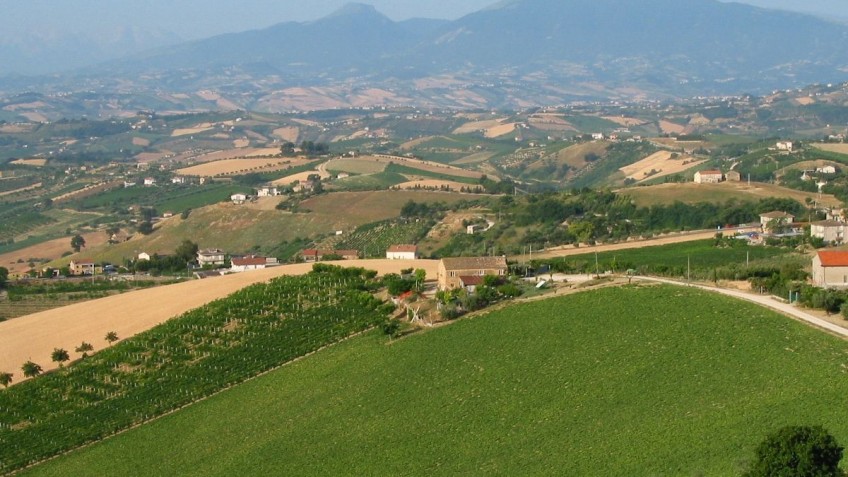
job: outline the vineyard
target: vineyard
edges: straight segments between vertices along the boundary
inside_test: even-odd
[[[321,244],[321,248],[326,248],[344,250],[357,250],[363,253],[364,258],[385,257],[386,249],[395,244],[415,244],[424,237],[433,225],[430,221],[400,220],[389,220],[364,225],[356,229],[351,235],[334,237]]]
[[[41,226],[55,222],[55,220],[27,207],[19,207],[0,213],[0,224],[3,224],[0,228],[0,243],[7,242],[13,240],[17,237],[33,230]]]
[[[284,277],[250,287],[185,314],[72,365],[12,387],[0,394],[0,475],[152,419],[373,326],[385,316],[386,305],[371,294],[376,285],[375,272],[317,265],[312,273],[299,277]]]

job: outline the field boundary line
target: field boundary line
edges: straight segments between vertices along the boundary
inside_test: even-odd
[[[307,358],[322,351],[336,346],[350,340],[366,334],[376,329],[376,325],[366,328],[366,329],[345,337],[337,341],[327,344],[308,353],[285,362],[268,370],[240,381],[231,384],[207,396],[205,396],[179,407],[115,432],[102,438],[81,445],[33,463],[4,475],[9,476],[16,475],[31,468],[103,442],[127,432],[162,419],[168,416],[207,400],[236,387],[264,376]]]

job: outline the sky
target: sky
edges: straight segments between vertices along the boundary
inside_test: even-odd
[[[349,0],[240,0],[232,3],[219,0],[79,0],[67,1],[45,0],[0,0],[0,29],[9,34],[24,34],[35,29],[59,32],[86,30],[118,26],[154,27],[173,32],[185,39],[195,39],[222,33],[248,30],[266,27],[280,22],[313,20],[329,14],[349,2]],[[359,0],[374,5],[381,12],[396,20],[417,17],[455,19],[495,3],[498,0]],[[743,2],[759,6],[803,11],[848,19],[848,0],[745,0]]]

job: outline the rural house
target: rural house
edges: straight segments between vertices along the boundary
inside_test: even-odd
[[[181,176],[176,176],[178,177],[173,177],[171,180],[172,184],[178,184],[183,185],[181,184],[186,184],[186,178]]]
[[[257,197],[274,197],[280,195],[277,187],[263,187],[257,190]]]
[[[819,251],[813,259],[812,274],[813,285],[818,287],[827,288],[843,288],[848,287],[848,251]]]
[[[78,260],[72,260],[69,265],[69,271],[71,275],[79,276],[90,275],[95,275],[95,264],[92,260],[88,259],[80,259]]]
[[[150,261],[151,259],[151,255],[145,252],[138,253],[137,260],[142,261]]]
[[[696,172],[694,176],[694,182],[699,184],[704,183],[718,183],[722,182],[723,178],[723,173],[719,170],[707,170]]]
[[[506,259],[503,255],[499,257],[473,257],[445,258],[440,261],[437,275],[439,290],[446,290],[454,289],[462,287],[476,286],[478,280],[472,277],[497,276],[501,277],[506,276],[508,269]]]
[[[149,178],[145,178],[143,184],[148,187],[153,186],[156,184],[156,180],[155,178],[147,177]]]
[[[392,260],[414,260],[418,258],[417,249],[419,248],[415,245],[393,245],[386,251],[386,258]]]
[[[816,170],[817,173],[824,174],[834,174],[837,172],[835,167],[831,165],[827,165],[829,166],[818,167]]]
[[[277,258],[269,258],[253,255],[249,255],[242,257],[233,257],[231,260],[231,266],[230,270],[233,272],[243,272],[253,270],[260,270],[264,269],[268,266],[277,264]]]
[[[777,150],[784,151],[792,152],[794,147],[794,146],[793,142],[789,141],[780,141],[776,143],[776,145]]]
[[[774,212],[765,213],[760,215],[760,221],[763,231],[771,231],[773,232],[785,225],[792,224],[794,221],[794,216],[785,212],[779,211],[772,211]]]
[[[729,182],[741,182],[741,174],[737,171],[728,171],[725,175],[725,180]]]
[[[207,249],[197,251],[197,259],[199,267],[210,266],[223,266],[225,263],[225,252],[219,249]]]
[[[844,240],[845,232],[847,224],[835,221],[821,221],[811,223],[811,236],[814,237],[821,238],[824,242],[833,244],[842,243]]]
[[[231,195],[231,201],[235,204],[242,204],[247,200],[247,196],[242,193],[239,193]]]

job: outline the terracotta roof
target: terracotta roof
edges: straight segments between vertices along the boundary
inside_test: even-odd
[[[823,267],[848,267],[848,251],[819,251],[818,256]]]
[[[417,252],[417,245],[392,245],[388,250],[388,252],[392,253]]]
[[[459,276],[463,286],[481,286],[484,282],[484,276]]]
[[[507,267],[506,258],[502,256],[500,257],[469,257],[447,258],[441,259],[444,265],[446,270],[472,270],[495,269],[506,269]]]
[[[762,218],[767,218],[771,219],[778,218],[794,218],[794,216],[785,212],[779,211],[774,211],[768,213],[760,214],[761,219]]]
[[[73,263],[77,265],[94,265],[94,261],[91,259],[79,259],[77,260],[72,260]]]
[[[722,171],[718,170],[703,170],[705,171],[700,171],[700,174],[703,175],[721,175],[723,174]]]
[[[251,266],[266,265],[268,260],[264,257],[252,256],[247,256],[245,257],[241,257],[231,258],[232,265],[239,266]]]

